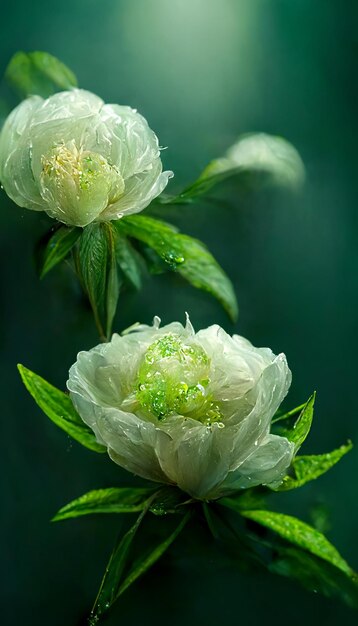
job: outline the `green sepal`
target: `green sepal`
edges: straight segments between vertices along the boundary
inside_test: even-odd
[[[94,223],[85,227],[74,249],[74,259],[77,274],[90,302],[98,331],[102,340],[106,340],[110,337],[113,320],[116,310],[120,288],[116,257],[116,242],[117,232],[111,223]]]
[[[38,95],[46,98],[60,90],[68,90],[77,86],[77,79],[73,72],[57,58],[46,52],[39,51],[29,52],[18,51],[11,59],[5,71],[5,78],[22,98],[33,95]]]
[[[71,518],[76,518],[81,516],[94,514],[131,513],[141,512],[146,506],[148,500],[158,488],[157,486],[145,488],[137,487],[115,488],[108,488],[91,491],[70,502],[59,510],[51,521],[60,521]]]
[[[106,452],[106,447],[98,443],[93,432],[83,421],[75,409],[69,396],[55,387],[33,372],[19,363],[18,367],[22,380],[26,388],[37,404],[48,417],[59,427],[74,439],[91,450],[97,452]]]
[[[185,506],[192,503],[193,501],[188,495],[176,487],[172,486],[168,486],[161,489],[156,498],[150,507],[150,512],[157,516],[163,516],[176,513],[182,513]]]
[[[205,291],[217,298],[233,321],[237,320],[238,310],[236,297],[230,280],[202,242],[180,233],[171,225],[150,217],[139,215],[133,215],[114,222],[120,233],[143,242],[152,248],[167,265],[170,270],[176,271],[195,287]]]
[[[292,464],[290,469],[293,475],[289,475],[285,476],[282,483],[277,488],[271,488],[275,491],[286,491],[298,488],[304,485],[308,482],[316,479],[325,473],[335,465],[344,456],[351,450],[353,446],[351,442],[339,447],[331,452],[317,455],[307,455],[297,456],[293,459]]]
[[[82,229],[75,227],[70,227],[63,225],[58,225],[56,228],[52,229],[40,243],[37,251],[38,269],[41,279],[51,270],[68,256],[82,232]]]
[[[239,512],[243,517],[269,529],[280,536],[286,541],[299,547],[330,563],[349,576],[354,576],[354,572],[332,544],[328,541],[324,535],[317,530],[307,524],[296,518],[288,515],[266,510],[243,510]]]

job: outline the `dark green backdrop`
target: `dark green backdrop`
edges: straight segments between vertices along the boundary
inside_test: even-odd
[[[16,49],[44,49],[58,56],[76,71],[81,85],[100,94],[106,100],[135,106],[146,116],[167,149],[163,154],[166,167],[174,170],[178,187],[192,179],[210,159],[220,154],[242,132],[261,130],[285,136],[298,147],[307,165],[308,181],[302,196],[272,190],[241,194],[233,184],[221,206],[206,205],[173,210],[173,220],[187,232],[204,240],[233,279],[242,311],[235,329],[215,302],[170,276],[152,278],[139,295],[132,293],[121,303],[115,327],[118,331],[138,320],[149,322],[156,313],[166,322],[183,318],[187,309],[196,328],[216,322],[251,339],[254,343],[285,352],[294,375],[289,405],[301,404],[315,388],[318,392],[316,418],[305,452],[324,452],[351,438],[357,442],[357,309],[358,305],[357,184],[357,112],[356,63],[358,46],[356,1],[319,0],[64,0],[60,2],[2,0],[0,43],[1,72]],[[95,455],[69,440],[42,415],[22,387],[15,366],[20,361],[63,388],[68,370],[79,350],[98,343],[92,320],[66,270],[56,271],[39,283],[32,262],[33,244],[49,224],[42,215],[17,208],[1,194],[1,293],[2,509],[2,623],[7,625],[72,626],[79,624],[93,598],[120,523],[116,518],[99,517],[50,525],[49,519],[60,506],[89,489],[128,482],[129,477],[103,456]],[[194,532],[190,542],[183,541],[121,600],[107,623],[129,626],[162,624],[255,625],[263,622],[271,624],[354,624],[357,615],[338,603],[307,593],[283,578],[243,576],[232,564],[222,562],[205,535],[200,542]],[[358,454],[356,449],[328,475],[283,499],[286,509],[310,521],[310,509],[320,504],[330,512],[330,537],[354,567],[358,567],[357,525],[357,482]]]

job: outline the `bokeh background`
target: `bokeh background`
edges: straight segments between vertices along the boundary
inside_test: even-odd
[[[223,203],[184,207],[164,214],[188,233],[205,241],[233,280],[242,312],[234,328],[216,302],[168,274],[147,280],[141,293],[130,293],[121,301],[115,326],[118,331],[138,320],[149,323],[155,313],[166,322],[183,318],[187,309],[196,328],[218,323],[276,351],[285,351],[293,373],[293,385],[287,404],[290,408],[305,401],[314,388],[318,393],[315,421],[305,452],[317,453],[333,449],[351,437],[357,444],[357,309],[358,305],[357,184],[357,95],[356,62],[358,49],[357,2],[338,3],[333,0],[225,0],[67,0],[59,2],[14,0],[2,4],[0,32],[0,72],[16,50],[46,50],[59,57],[76,72],[81,86],[94,91],[108,101],[129,104],[143,112],[167,149],[163,154],[164,165],[175,172],[172,190],[192,181],[209,160],[221,154],[242,132],[263,131],[284,136],[298,148],[308,169],[307,183],[301,195],[278,190],[242,191],[234,184],[216,193]],[[90,311],[84,307],[79,291],[66,269],[56,270],[40,283],[33,264],[33,243],[49,227],[46,217],[16,207],[1,193],[0,231],[2,462],[2,624],[48,626],[79,625],[93,601],[104,566],[122,522],[116,517],[105,516],[51,524],[49,520],[61,505],[90,489],[127,483],[132,479],[103,456],[94,454],[71,441],[41,414],[20,383],[15,364],[20,361],[63,389],[69,368],[80,349],[88,349],[98,342]],[[243,575],[233,563],[223,562],[202,529],[188,541],[180,540],[175,548],[119,601],[107,624],[223,624],[313,624],[355,624],[356,614],[338,602],[309,593],[284,578]],[[308,521],[325,511],[329,537],[357,569],[358,565],[357,449],[327,475],[294,494],[283,495],[282,506]]]

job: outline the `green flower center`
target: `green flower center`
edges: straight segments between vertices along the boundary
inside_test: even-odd
[[[64,204],[72,203],[76,201],[85,205],[88,200],[93,204],[100,199],[106,198],[106,203],[113,203],[121,197],[125,189],[124,181],[117,168],[112,165],[101,155],[95,152],[88,151],[80,147],[79,148],[73,139],[71,142],[55,145],[50,152],[42,157],[42,168],[41,179],[44,187],[63,200],[67,199]]]
[[[179,336],[172,334],[162,336],[150,345],[145,354],[139,368],[136,389],[136,398],[140,405],[160,420],[174,414],[190,417],[209,425],[213,422],[220,422],[222,417],[218,407],[210,396],[208,389],[210,381],[210,359],[201,346],[189,340],[185,342]]]

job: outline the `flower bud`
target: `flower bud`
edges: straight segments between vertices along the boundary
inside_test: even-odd
[[[275,356],[268,348],[255,348],[245,339],[236,335],[231,337],[217,325],[195,333],[189,321],[185,327],[176,322],[161,328],[157,317],[153,327],[139,326],[123,336],[113,335],[112,340],[87,352],[81,352],[70,370],[68,386],[72,400],[82,419],[92,428],[99,443],[106,445],[111,458],[127,470],[154,481],[175,485],[198,499],[214,499],[243,488],[260,484],[279,484],[292,460],[294,446],[286,438],[270,434],[271,420],[287,392],[291,381],[291,374],[284,355]]]
[[[6,192],[19,206],[44,212],[67,225],[84,226],[94,221],[107,221],[120,218],[124,215],[139,212],[163,191],[173,172],[162,172],[158,139],[142,116],[129,107],[106,104],[91,92],[75,89],[55,94],[46,100],[35,95],[23,102],[8,116],[0,135],[0,181]]]

